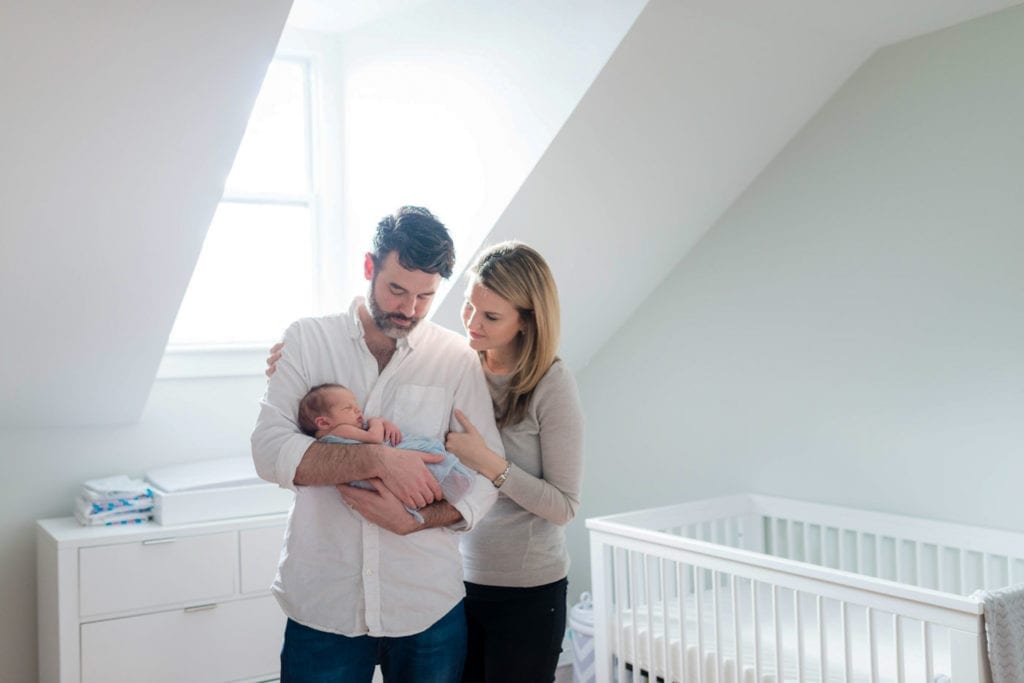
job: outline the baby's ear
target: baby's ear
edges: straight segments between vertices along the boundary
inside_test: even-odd
[[[325,429],[330,427],[330,421],[324,416],[319,416],[314,419],[314,423],[318,429]]]

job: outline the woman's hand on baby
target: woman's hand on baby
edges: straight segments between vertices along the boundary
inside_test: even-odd
[[[269,355],[266,360],[267,366],[265,373],[268,378],[276,372],[276,364],[280,359],[282,355],[281,351],[285,343],[279,342],[274,344],[269,351]]]
[[[489,463],[498,456],[490,450],[482,436],[469,419],[457,408],[454,413],[457,420],[465,430],[465,432],[448,432],[445,444],[446,450],[456,455],[463,464],[479,472]]]

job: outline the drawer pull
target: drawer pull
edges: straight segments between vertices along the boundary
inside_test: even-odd
[[[200,605],[192,606],[184,608],[184,612],[189,613],[205,611],[211,610],[217,607],[217,603],[209,603]]]
[[[156,545],[163,544],[172,543],[176,541],[176,537],[166,537],[168,538],[149,539],[142,541],[142,545]]]

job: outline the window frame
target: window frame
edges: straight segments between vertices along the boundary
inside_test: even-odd
[[[225,190],[218,203],[218,208],[224,204],[239,204],[300,207],[308,209],[310,218],[311,261],[312,304],[314,313],[322,310],[324,303],[322,266],[324,262],[321,179],[324,161],[317,145],[320,137],[320,127],[325,116],[320,90],[322,86],[321,58],[311,51],[279,49],[270,62],[288,62],[300,64],[303,74],[303,94],[305,99],[306,173],[308,192],[303,194],[234,192]],[[173,344],[168,341],[156,375],[156,379],[182,379],[212,377],[257,376],[263,372],[268,350],[274,339],[264,343],[227,343]]]

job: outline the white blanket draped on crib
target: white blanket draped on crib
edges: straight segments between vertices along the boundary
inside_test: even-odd
[[[1021,683],[1024,679],[1024,584],[993,591],[979,591],[974,594],[984,602],[984,608],[988,658],[994,683]]]

